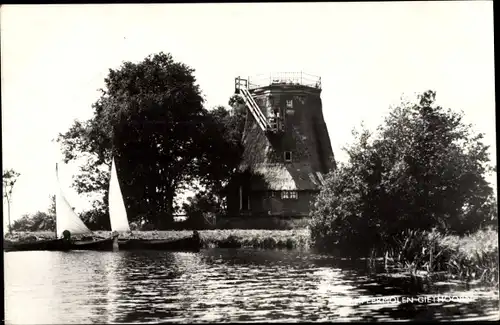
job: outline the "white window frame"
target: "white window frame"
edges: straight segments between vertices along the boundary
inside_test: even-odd
[[[284,199],[294,200],[298,200],[298,191],[281,191],[281,199],[286,200]]]
[[[293,101],[291,98],[290,100],[286,100],[286,107],[289,108],[293,108]]]

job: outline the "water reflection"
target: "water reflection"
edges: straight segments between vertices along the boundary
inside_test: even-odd
[[[159,319],[170,318],[176,321],[178,316],[185,319],[184,312],[191,308],[196,297],[194,292],[196,284],[203,281],[198,270],[208,269],[202,263],[201,255],[192,253],[174,253],[150,251],[152,252],[123,252],[125,257],[122,264],[117,272],[116,277],[122,279],[116,287],[117,293],[113,302],[116,309],[114,322],[126,322],[149,321]]]
[[[5,266],[5,284],[6,322],[18,324],[29,324],[56,323],[61,321],[74,323],[85,322],[100,322],[109,304],[107,293],[110,287],[105,270],[108,260],[117,258],[110,253],[74,252],[17,252],[4,254]]]
[[[272,321],[335,321],[397,319],[446,319],[498,315],[498,297],[489,292],[447,285],[431,286],[427,283],[406,283],[404,279],[391,279],[372,276],[363,261],[338,260],[331,257],[296,251],[262,251],[238,249],[210,249],[199,253],[139,252],[104,253],[100,252],[18,252],[5,254],[6,308],[7,323],[105,323],[188,322]],[[451,293],[476,297],[470,303],[402,303],[401,298],[413,295]],[[371,303],[365,300],[377,297],[394,297],[393,302]]]

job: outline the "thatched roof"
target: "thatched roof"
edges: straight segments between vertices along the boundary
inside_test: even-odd
[[[321,173],[313,171],[309,164],[299,163],[291,163],[289,164],[261,164],[254,166],[250,169],[252,176],[250,182],[251,190],[257,191],[260,190],[273,190],[277,191],[286,190],[319,190],[323,182],[323,176]]]

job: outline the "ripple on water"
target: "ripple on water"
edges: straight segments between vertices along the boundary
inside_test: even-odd
[[[443,303],[413,304],[364,302],[359,298],[398,297],[396,286],[379,283],[377,279],[367,276],[365,270],[351,266],[339,267],[341,263],[329,257],[290,251],[235,250],[213,249],[194,253],[138,252],[101,253],[95,252],[64,253],[60,252],[26,252],[5,254],[5,282],[6,320],[10,323],[34,324],[49,323],[130,322],[134,323],[163,322],[227,322],[264,321],[271,322],[389,320],[474,318],[479,319],[498,314],[498,293],[476,289],[469,292],[443,283],[438,292],[475,297],[468,303]]]

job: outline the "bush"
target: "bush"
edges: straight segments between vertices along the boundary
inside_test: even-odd
[[[13,222],[10,228],[11,231],[25,232],[46,231],[55,231],[56,223],[55,216],[47,214],[47,213],[39,211],[32,215],[26,214],[20,219]]]
[[[218,216],[215,228],[218,229],[250,229],[283,230],[302,229],[307,228],[309,222],[309,218],[290,218],[270,216],[260,217],[256,216],[246,217],[232,217]]]
[[[483,135],[474,133],[470,126],[462,123],[462,115],[435,105],[435,92],[428,91],[418,97],[417,102],[404,102],[398,107],[394,107],[375,135],[366,130],[359,133],[354,132],[355,142],[346,151],[350,160],[325,177],[325,183],[313,206],[310,225],[312,239],[316,247],[326,249],[339,248],[348,254],[365,255],[375,248],[383,250],[395,236],[407,229],[429,231],[434,228],[456,235],[464,235],[496,222],[496,201],[493,197],[493,191],[484,176],[492,169],[488,166],[489,159],[486,146],[481,142]]]
[[[108,213],[99,209],[94,209],[82,212],[79,216],[85,224],[90,230],[111,230],[110,218]]]
[[[216,214],[221,212],[220,204],[217,200],[215,195],[208,193],[201,192],[196,194],[195,197],[188,198],[188,203],[183,204],[183,208],[187,216],[187,219],[185,223],[185,227],[192,229],[209,229],[214,227],[215,223],[215,218]]]

